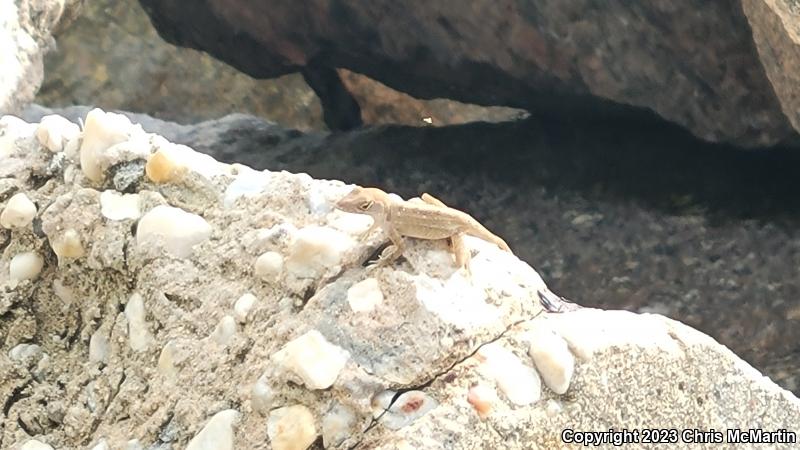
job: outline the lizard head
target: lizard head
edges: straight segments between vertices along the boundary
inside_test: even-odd
[[[374,217],[384,214],[385,200],[386,194],[382,191],[376,188],[368,188],[356,187],[348,194],[336,203],[336,208],[346,212],[370,215]]]

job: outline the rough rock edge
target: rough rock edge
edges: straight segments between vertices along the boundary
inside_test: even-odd
[[[16,114],[33,100],[44,78],[43,55],[56,46],[51,34],[57,32],[74,19],[83,0],[60,0],[56,1],[28,0],[9,0],[4,4],[3,16],[0,21],[0,64],[3,68],[3,73],[0,77],[0,114]]]
[[[185,445],[192,437],[214,435],[202,426],[216,413],[239,418],[234,444],[248,448],[263,444],[272,414],[301,411],[288,419],[302,422],[289,429],[317,435],[339,447],[426,448],[447,439],[453,448],[547,448],[558,445],[562,429],[759,427],[771,431],[800,424],[800,402],[707,336],[661,316],[590,310],[542,316],[536,292],[547,288],[532,268],[481,240],[469,239],[474,255],[471,280],[456,270],[443,242],[415,242],[398,266],[369,271],[359,265],[382,241],[377,235],[360,245],[354,240],[368,223],[330,208],[349,186],[287,173],[255,172],[243,166],[220,164],[131,126],[121,130],[148,155],[147,175],[152,177],[155,161],[168,160],[167,180],[159,185],[143,177],[137,182],[143,215],[157,205],[169,204],[187,210],[211,224],[212,234],[194,246],[187,258],[176,257],[158,245],[141,245],[142,228],[132,237],[135,221],[102,219],[98,188],[109,187],[115,171],[138,170],[124,161],[107,161],[106,181],[91,183],[76,163],[81,142],[66,142],[61,153],[41,147],[36,128],[5,117],[0,123],[0,208],[14,192],[25,191],[38,206],[37,217],[29,227],[0,233],[0,306],[3,310],[0,333],[5,338],[0,359],[0,396],[9,413],[0,446],[23,444],[28,438],[24,430],[42,429],[35,439],[60,447],[90,446],[103,440],[116,448],[135,438],[141,443]],[[578,362],[566,395],[557,395],[539,384],[529,352],[541,330],[561,336]],[[330,388],[307,390],[308,379],[328,379],[330,367],[306,367],[307,358],[289,362],[276,351],[313,331],[347,357]],[[9,259],[29,249],[43,253],[46,264],[37,281],[12,282],[7,276]],[[351,286],[373,277],[382,294],[373,311],[354,313],[350,308]],[[67,227],[77,230],[86,254],[74,259],[56,258],[48,241]],[[266,250],[286,255],[286,265],[259,280],[252,273],[253,260]],[[226,329],[233,302],[251,291],[259,301],[231,334]],[[482,384],[490,394],[470,403],[470,389]],[[127,158],[119,146],[107,149],[104,158]],[[91,141],[96,125],[88,118],[82,142]],[[212,422],[226,433],[233,420]],[[345,433],[333,425],[344,423]],[[252,391],[261,382],[265,390]]]

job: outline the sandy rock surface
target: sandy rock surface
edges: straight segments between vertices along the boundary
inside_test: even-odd
[[[381,268],[363,267],[385,239],[379,232],[360,240],[370,221],[333,209],[333,203],[352,188],[338,181],[314,180],[307,175],[253,170],[245,166],[223,164],[146,132],[123,118],[96,110],[85,120],[97,122],[54,153],[35,125],[6,116],[0,122],[0,208],[6,209],[12,197],[22,192],[38,209],[31,223],[0,229],[0,397],[3,405],[0,447],[21,448],[204,448],[306,448],[315,444],[333,448],[420,448],[447,441],[453,447],[551,448],[566,427],[580,430],[667,427],[794,429],[800,421],[800,402],[705,335],[661,316],[587,310],[564,314],[543,314],[537,295],[548,288],[531,267],[483,240],[467,238],[472,254],[472,277],[457,269],[445,242],[414,241],[398,264]],[[21,254],[37,254],[43,265],[29,278],[10,277],[12,261]],[[268,277],[256,275],[258,259],[269,251],[280,256],[266,263]],[[58,254],[56,248],[65,238],[83,251]],[[125,136],[125,141],[98,145],[109,136]]]

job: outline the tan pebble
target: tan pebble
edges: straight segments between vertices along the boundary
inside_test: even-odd
[[[494,404],[498,399],[497,395],[494,389],[483,384],[477,384],[470,388],[467,395],[467,401],[471,404],[478,414],[481,419],[485,418],[490,414]]]
[[[163,149],[159,149],[149,157],[145,166],[145,172],[148,178],[155,183],[161,184],[176,180],[186,172],[186,167],[178,163],[166,153]]]
[[[270,441],[273,450],[304,450],[310,447],[317,438],[317,432],[314,417],[311,411],[307,407],[300,405],[296,405],[276,409],[271,412],[268,420],[267,431]]]

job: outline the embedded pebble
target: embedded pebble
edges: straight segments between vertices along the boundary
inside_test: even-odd
[[[42,117],[36,131],[36,136],[40,144],[52,152],[56,153],[64,150],[66,143],[77,138],[80,134],[80,128],[75,124],[65,118],[58,115],[47,115]]]
[[[164,183],[173,182],[180,179],[190,170],[207,178],[230,173],[230,165],[218,162],[208,155],[200,153],[184,145],[176,144],[164,140],[158,144],[158,149],[148,157],[145,167],[145,173],[148,178],[155,183]]]
[[[353,312],[368,312],[373,310],[379,304],[383,302],[384,297],[382,292],[379,287],[378,280],[374,278],[367,278],[351,286],[347,291],[347,300]]]
[[[267,427],[267,433],[273,450],[304,450],[311,446],[316,439],[317,433],[312,412],[306,407],[302,405],[295,405],[276,409],[270,412]]]
[[[136,191],[140,183],[144,180],[145,170],[145,161],[142,159],[135,159],[119,163],[114,166],[113,176],[111,182],[115,190],[122,192],[129,192]]]
[[[356,415],[351,409],[337,403],[330,411],[328,411],[322,419],[322,429],[323,447],[326,448],[337,446],[353,433],[353,427],[356,421]]]
[[[234,316],[238,323],[246,323],[249,314],[255,304],[257,299],[254,295],[250,293],[246,293],[236,300],[233,308],[234,312]]]
[[[397,392],[392,390],[384,390],[374,396],[371,401],[372,413],[373,417],[377,419],[379,417],[387,411],[392,405],[392,401],[397,394]]]
[[[84,124],[83,139],[80,149],[80,165],[85,176],[90,180],[97,182],[102,181],[105,176],[104,172],[108,167],[121,161],[108,151],[111,147],[124,142],[128,140],[131,134],[136,132],[143,133],[140,127],[133,125],[128,118],[123,115],[114,113],[108,113],[96,107],[88,113]],[[144,154],[149,153],[149,148],[140,150]]]
[[[139,247],[150,246],[161,246],[174,256],[181,258],[187,257],[191,254],[193,246],[202,242],[209,238],[212,230],[211,226],[200,216],[183,210],[179,208],[163,205],[159,205],[147,212],[138,223],[136,238]]]
[[[418,390],[413,390],[401,394],[379,419],[380,423],[392,430],[396,430],[408,425],[425,414],[438,406],[438,402],[426,393]]]
[[[145,173],[149,179],[155,183],[161,184],[176,180],[183,176],[187,169],[183,164],[179,162],[177,157],[167,149],[159,149],[148,158],[145,167]]]
[[[157,363],[157,370],[159,373],[168,377],[175,377],[178,373],[177,365],[185,359],[185,355],[180,352],[179,351],[176,344],[172,339],[165,344],[160,353]]]
[[[469,389],[467,396],[467,401],[471,404],[478,414],[481,419],[486,418],[491,412],[494,405],[498,400],[498,399],[495,389],[484,384],[476,384]]]
[[[529,353],[545,384],[556,394],[564,394],[568,390],[575,367],[575,359],[569,349],[565,340],[544,326],[539,326],[532,331]]]
[[[318,330],[311,330],[289,342],[272,356],[273,361],[297,375],[309,389],[325,389],[331,386],[336,380],[340,372],[344,367],[349,357],[349,353],[343,349],[327,341],[323,335]]]
[[[109,355],[109,344],[105,334],[101,330],[97,330],[91,335],[89,343],[89,361],[95,363],[106,363]]]
[[[253,410],[262,414],[268,413],[272,406],[272,402],[274,398],[274,393],[268,382],[268,377],[264,375],[255,382],[251,391],[251,406]]]
[[[17,362],[30,363],[34,359],[42,355],[42,351],[40,346],[36,344],[18,344],[10,350],[8,354],[9,358]]]
[[[0,226],[7,228],[21,228],[29,226],[36,215],[37,209],[34,203],[30,200],[26,194],[22,193],[17,193],[9,199],[5,207],[0,215]]]
[[[531,404],[539,400],[541,396],[541,379],[535,370],[521,362],[517,356],[498,343],[492,343],[484,346],[478,351],[477,356],[484,359],[483,363],[478,367],[486,375],[494,379],[498,387],[511,402],[520,406]]]
[[[144,450],[144,448],[139,440],[140,439],[132,439],[128,441],[127,441],[126,445],[125,450]]]
[[[284,266],[284,257],[279,253],[274,251],[270,251],[264,253],[257,258],[254,265],[254,273],[263,280],[268,281],[275,281],[280,275]]]
[[[210,336],[213,341],[223,346],[228,344],[236,333],[236,321],[231,315],[225,315],[217,325]]]
[[[328,225],[331,227],[346,233],[352,236],[363,236],[373,223],[373,219],[369,215],[347,213],[339,210],[335,210],[330,214],[328,216]]]
[[[56,255],[61,258],[78,258],[85,255],[85,251],[80,238],[76,230],[70,228],[65,230],[60,234],[52,239],[50,243],[53,250]]]
[[[271,177],[268,172],[259,172],[243,166],[237,176],[228,186],[225,191],[223,199],[223,205],[226,209],[232,207],[237,199],[241,197],[254,197],[260,195],[268,185]]]
[[[309,226],[298,230],[290,247],[286,265],[288,271],[299,278],[312,278],[339,264],[343,253],[354,246],[354,240],[346,234],[330,228],[317,226]]]
[[[188,444],[185,450],[233,450],[234,446],[234,425],[238,420],[240,415],[238,411],[232,409],[228,409],[216,413]]]
[[[110,448],[106,440],[101,438],[99,441],[91,450],[109,450]]]
[[[67,307],[71,305],[75,302],[75,296],[73,291],[70,287],[63,284],[63,281],[57,279],[53,281],[53,290],[56,296],[64,303],[64,307]]]
[[[150,334],[148,330],[148,326],[145,318],[146,316],[143,299],[140,294],[134,293],[130,298],[125,308],[125,313],[128,323],[129,342],[131,349],[138,352],[146,350],[151,340]]]
[[[286,246],[293,241],[298,229],[293,224],[284,222],[275,225],[267,229],[259,229],[254,244],[258,247],[271,247]]]
[[[40,274],[44,264],[43,258],[37,252],[26,252],[15,255],[11,260],[9,266],[9,275],[11,280],[16,281],[20,281],[34,279]]]
[[[22,450],[54,450],[52,446],[37,440],[33,439],[24,443],[19,449]]]
[[[560,403],[553,399],[551,399],[546,402],[545,409],[546,414],[550,417],[554,417],[560,413],[563,409]]]
[[[318,215],[321,216],[330,213],[334,208],[335,200],[329,198],[333,190],[330,185],[319,183],[311,183],[308,187],[306,197],[306,202],[310,212],[314,215]],[[335,193],[334,193],[335,198],[341,196]]]
[[[100,194],[101,214],[110,220],[138,219],[141,215],[140,204],[140,198],[139,194],[121,194],[112,190],[105,190]]]

